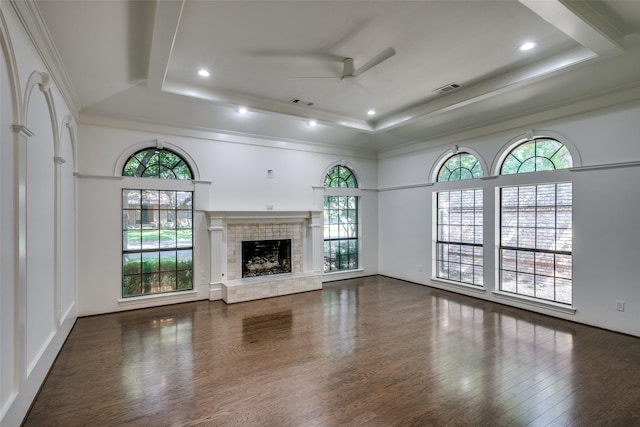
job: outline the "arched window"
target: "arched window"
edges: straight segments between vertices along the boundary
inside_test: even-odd
[[[157,178],[164,179],[193,180],[193,173],[189,166],[181,156],[169,150],[152,148],[148,148],[139,151],[132,155],[124,165],[122,175],[124,176]]]
[[[331,168],[327,174],[325,180],[325,187],[338,188],[357,188],[358,184],[355,176],[352,170],[345,166],[338,165]]]
[[[479,286],[483,286],[483,191],[480,187],[437,192],[437,208],[436,220],[437,234],[435,246],[436,277],[466,284]],[[439,171],[437,181],[442,182],[479,178],[483,176],[482,166],[475,156],[464,151],[451,156],[444,162]]]
[[[331,168],[326,174],[324,183],[326,187],[324,201],[324,272],[331,272],[357,269],[359,265],[359,215],[358,208],[360,198],[356,195],[344,194],[343,192],[332,194],[331,189],[354,189],[358,187],[357,180],[352,170],[345,166],[338,165]]]
[[[122,231],[123,241],[122,274],[122,294],[124,298],[163,293],[193,290],[193,191],[149,189],[122,189]],[[149,148],[137,152],[128,159],[124,166],[122,176],[143,177],[174,180],[191,180],[193,176],[191,169],[182,157],[170,150]]]
[[[453,155],[442,165],[438,173],[437,181],[442,182],[469,179],[478,178],[483,177],[483,172],[481,164],[472,154],[462,152]]]
[[[526,141],[512,149],[503,162],[500,172],[501,175],[516,174],[520,173],[544,171],[569,168],[573,166],[572,158],[570,153],[566,146],[557,140],[548,138],[538,138]]]
[[[499,251],[500,291],[565,304],[572,304],[572,182],[549,182],[524,185],[506,186],[500,187],[500,241]],[[504,175],[565,169],[572,166],[572,158],[566,146],[554,139],[546,138],[537,138],[525,142],[513,148],[505,158],[500,170]]]

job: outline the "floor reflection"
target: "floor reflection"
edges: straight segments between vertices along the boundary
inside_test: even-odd
[[[245,426],[369,425],[374,426],[527,426],[640,425],[640,339],[393,279],[377,276],[322,285],[324,290],[231,305],[206,301],[79,319],[52,368],[24,426],[77,425],[195,426],[200,425]]]
[[[154,405],[160,397],[166,398],[179,383],[182,395],[192,392],[190,385],[194,376],[193,367],[193,313],[185,313],[179,315],[162,317],[133,323],[121,322],[122,363],[121,368],[122,383],[126,393],[132,400],[139,400]]]
[[[443,393],[449,396],[455,396],[462,404],[461,410],[470,410],[479,407],[494,415],[499,424],[527,425],[549,413],[550,400],[561,402],[563,406],[571,405],[573,389],[573,332],[568,329],[564,331],[521,316],[512,315],[505,311],[488,311],[482,304],[435,294],[431,299],[436,321],[433,325],[431,333],[432,367]],[[524,412],[520,409],[526,401],[528,409]]]
[[[359,287],[348,287],[350,288],[328,289],[323,293],[324,319],[324,327],[325,337],[324,342],[326,354],[332,356],[341,356],[352,354],[357,346],[358,332],[358,322],[359,312],[358,308],[359,294]]]

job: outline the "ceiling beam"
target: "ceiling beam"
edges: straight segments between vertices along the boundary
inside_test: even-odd
[[[623,34],[596,11],[587,1],[581,0],[568,1],[564,0],[519,0],[519,2],[574,40],[600,57],[607,57],[623,53],[622,43],[623,39]]]
[[[156,10],[147,78],[147,88],[151,90],[161,91],[166,75],[168,66],[181,17],[182,12],[185,0],[163,0],[156,3]]]

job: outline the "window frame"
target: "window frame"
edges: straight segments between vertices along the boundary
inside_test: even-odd
[[[484,289],[485,258],[484,253],[484,234],[485,224],[484,220],[485,202],[484,187],[477,181],[482,178],[486,169],[484,162],[472,149],[460,149],[456,146],[453,150],[440,157],[431,173],[436,185],[441,188],[433,192],[432,200],[433,204],[432,237],[432,280],[442,281],[475,289]],[[467,192],[472,192],[473,196],[473,239],[473,243],[463,241],[443,240],[441,234],[441,227],[447,224],[441,223],[440,213],[440,198],[446,194],[450,195],[460,191],[460,210],[462,211],[464,202],[463,195]],[[462,262],[462,253],[464,247],[471,248],[472,270],[472,281],[463,280],[462,265],[469,265]],[[444,260],[441,256],[441,245],[459,246],[459,261]],[[462,169],[462,156],[471,157],[475,163],[473,169],[479,167],[479,174],[474,175],[471,169],[467,175],[461,173],[454,175],[455,170]],[[441,275],[441,262],[446,262],[450,266],[458,264],[460,268],[459,278],[453,277],[449,274],[445,277]],[[449,169],[448,164],[458,158],[459,165],[454,169]],[[481,243],[476,243],[477,227],[481,230]],[[481,209],[478,214],[476,207],[479,192],[481,203]],[[450,171],[445,180],[442,172],[445,168]],[[460,232],[461,239],[463,232],[463,224],[461,215]],[[482,259],[481,264],[476,263],[476,257]],[[476,276],[476,268],[481,271],[480,276]],[[455,254],[455,252],[447,252],[448,256]],[[477,248],[480,248],[480,254],[477,255]],[[452,175],[456,177],[451,179]]]
[[[157,297],[191,293],[195,292],[195,242],[196,238],[194,230],[196,189],[194,183],[196,168],[188,159],[192,159],[181,150],[165,148],[159,140],[157,146],[139,146],[132,154],[121,156],[118,162],[124,184],[121,190],[121,277],[120,302],[133,301],[140,298]],[[157,206],[151,209],[157,217],[158,243],[154,248],[143,248],[142,223],[140,221],[140,248],[128,248],[128,237],[124,214],[133,210],[125,206],[125,193],[129,191],[140,192],[139,221],[143,220],[143,208],[142,193],[147,192],[158,192]],[[183,164],[189,174],[144,174],[125,174],[127,166],[132,159],[141,160],[135,156],[151,150],[156,153],[168,153],[174,158],[179,160],[173,166]],[[155,292],[130,293],[126,291],[125,276],[139,276],[137,282],[142,290],[144,274],[156,274],[160,286],[163,273],[169,276],[174,272],[175,280],[168,279],[175,285],[171,290],[159,290]],[[144,253],[157,253],[157,267],[151,271],[144,271]],[[173,210],[161,207],[160,193],[175,195]],[[174,268],[163,269],[162,253],[175,252]],[[137,272],[132,272],[127,264],[127,255],[140,255],[140,259]],[[179,208],[178,203],[178,193],[189,193],[185,199],[190,199],[188,209]],[[190,235],[190,244],[179,244],[179,232],[187,229],[186,236]],[[167,239],[166,230],[175,230],[175,240]],[[178,278],[185,275],[189,282],[187,286],[181,286]],[[180,251],[188,251],[187,258],[180,259]],[[163,217],[166,225],[173,221],[173,227],[164,228],[162,225]],[[172,263],[170,259],[164,258],[165,268]],[[176,243],[170,247],[162,247],[167,241]],[[180,268],[183,262],[189,263],[190,268]],[[189,226],[177,226],[180,219]]]
[[[128,156],[122,167],[121,174],[124,177],[152,178],[161,179],[190,180],[194,180],[194,172],[192,167],[182,155],[172,150],[164,148],[146,147],[136,151]],[[170,171],[173,176],[171,177],[164,174],[162,176],[160,170],[152,175],[145,173],[153,167],[162,167],[166,170]],[[167,165],[160,162],[149,164],[152,160],[166,160],[167,155],[176,158],[178,161],[171,165]],[[188,170],[188,177],[184,176],[179,176],[175,170],[183,164]],[[135,174],[130,174],[126,171],[129,165],[134,161],[139,163]],[[143,153],[145,154],[142,160],[138,157]],[[151,155],[147,157],[147,153],[154,151]],[[140,174],[140,167],[144,168]]]
[[[121,274],[122,280],[121,295],[123,299],[128,299],[153,295],[165,295],[175,293],[191,291],[195,290],[194,275],[194,232],[193,221],[195,190],[180,190],[174,189],[170,190],[143,188],[122,188],[122,269]],[[159,202],[157,210],[152,207],[151,211],[157,211],[159,220],[162,211],[172,211],[174,227],[168,228],[158,227],[158,246],[144,248],[143,225],[142,220],[143,212],[150,209],[143,209],[142,196],[144,192],[157,192],[160,198],[160,193],[175,193],[177,202],[177,193],[190,193],[191,200],[189,209],[179,209],[176,203],[175,209],[161,209]],[[175,273],[175,288],[171,290],[160,290],[155,292],[125,293],[126,285],[126,279],[138,276],[140,285],[142,290],[145,275],[157,274],[160,283],[164,274],[168,275],[171,271]],[[136,223],[140,221],[140,248],[127,249],[129,240],[129,228],[125,228],[125,214],[133,211],[140,212],[140,220],[136,219]],[[139,209],[125,207],[125,193],[140,192],[140,200]],[[168,247],[162,247],[162,230],[175,230],[175,245]],[[175,269],[162,269],[162,263],[163,253],[167,253],[175,252]],[[128,272],[126,258],[131,255],[140,255],[138,272]],[[157,269],[145,271],[145,254],[157,254]],[[180,268],[179,252],[190,252],[190,269]],[[188,230],[190,234],[190,245],[179,244],[178,234],[182,230]],[[189,223],[190,227],[175,227],[180,213],[186,213],[186,219]],[[190,286],[180,288],[178,278],[182,273],[190,277]],[[148,263],[152,263],[149,258]]]
[[[435,237],[433,247],[434,254],[433,258],[434,262],[434,266],[433,270],[435,279],[449,281],[459,284],[471,286],[478,288],[484,288],[484,226],[484,189],[481,187],[474,187],[470,188],[464,187],[464,188],[444,190],[434,192],[435,217],[434,223],[435,229]],[[449,195],[460,191],[460,209],[462,212],[463,206],[463,192],[473,192],[473,215],[474,217],[472,225],[466,225],[474,228],[473,236],[474,242],[448,240],[442,240],[440,229],[447,225],[459,225],[455,224],[440,222],[440,199],[445,193]],[[440,257],[441,250],[439,245],[448,246],[459,246],[459,261],[449,259],[445,259]],[[459,279],[454,278],[449,274],[445,277],[441,275],[440,263],[446,263],[450,265],[460,265],[460,270]],[[463,265],[470,265],[472,270],[472,277],[471,281],[467,281],[463,280],[462,269]],[[462,252],[464,247],[471,248],[471,252],[472,264],[462,262],[463,257]],[[477,221],[478,213],[476,207],[476,202],[479,195],[482,204],[479,213],[480,220]],[[481,231],[482,243],[475,242],[477,236],[476,229],[479,227]],[[460,235],[462,239],[464,226],[461,212]],[[481,271],[479,281],[475,269],[479,267]],[[475,263],[477,256],[482,260],[480,264]],[[480,248],[480,255],[476,255],[477,249],[475,248]],[[447,255],[450,257],[453,252],[449,251]]]
[[[570,307],[573,303],[573,203],[573,184],[569,182],[554,182],[535,184],[526,184],[501,186],[497,188],[498,206],[498,237],[499,237],[497,258],[498,270],[498,290],[514,296],[531,298],[536,300]],[[503,244],[503,228],[504,220],[503,195],[505,189],[517,189],[519,194],[521,189],[536,187],[536,205],[524,205],[524,208],[534,209],[534,226],[521,227],[533,231],[535,244],[537,247],[538,230],[554,230],[554,245],[556,247],[558,230],[571,230],[570,250],[560,249],[548,249],[518,245],[512,246]],[[554,227],[538,227],[538,207],[554,207]],[[537,277],[553,279],[553,298],[546,298],[542,296],[538,296]],[[553,275],[538,273],[543,270],[537,268],[536,260],[539,255],[553,255]],[[538,204],[538,187],[554,186],[554,204]],[[533,295],[523,292],[518,292],[518,276],[533,276]],[[558,228],[558,207],[569,209],[571,228]],[[571,204],[558,204],[558,186],[566,186],[570,186]],[[558,281],[569,281],[569,299],[564,301],[558,299]],[[532,254],[533,266],[527,270],[518,268],[520,253]],[[558,256],[563,257],[569,257],[569,277],[558,274],[559,268]],[[515,274],[515,291],[506,290],[504,284],[504,272],[509,272]],[[515,270],[504,267],[505,258],[502,254],[507,251],[515,252]],[[519,225],[515,226],[517,240],[519,238],[521,229]],[[518,203],[513,205],[517,210],[517,214],[523,205]]]
[[[323,184],[324,188],[323,203],[323,274],[333,274],[346,273],[360,270],[362,262],[361,256],[362,252],[361,239],[362,234],[361,207],[362,202],[361,193],[359,186],[359,179],[353,167],[340,164],[335,164],[327,169],[324,176]],[[355,206],[355,210],[347,208],[347,211],[356,211],[352,216],[355,222],[349,223],[356,225],[352,228],[354,235],[350,236],[327,237],[327,231],[332,224],[327,222],[327,209],[326,209],[328,197],[353,198]],[[347,253],[347,260],[355,258],[355,265],[348,268],[332,268],[329,260],[333,258],[326,256],[331,254],[331,250],[327,251],[327,242],[331,245],[335,243],[339,244],[347,241],[348,250]],[[336,169],[349,172],[348,177],[352,181],[344,180],[344,176],[340,177],[335,177],[338,181],[336,186],[327,186],[330,176]],[[355,245],[350,243],[355,241]]]
[[[573,312],[573,213],[573,183],[568,174],[570,169],[581,162],[574,147],[559,138],[552,135],[530,136],[518,139],[517,142],[508,144],[494,167],[504,184],[495,186],[496,208],[495,232],[496,238],[495,266],[496,270],[496,294],[520,301],[528,301],[548,307],[554,307],[564,311]],[[503,246],[503,230],[504,226],[503,201],[503,190],[510,188],[522,189],[528,187],[535,187],[536,191],[540,187],[553,185],[557,192],[558,185],[567,185],[571,185],[571,205],[569,205],[571,222],[570,251],[532,251],[531,248],[507,245]],[[530,274],[526,271],[535,271],[535,261],[536,253],[554,254],[554,273],[556,270],[556,255],[570,256],[569,299],[558,301],[556,287],[554,281],[554,297],[551,299],[538,297],[534,279],[534,291],[532,296],[531,293],[513,292],[509,286],[505,284],[503,250],[515,250],[516,258],[519,252],[529,252],[534,254],[534,266],[527,270],[516,270],[514,274]],[[509,172],[502,174],[505,164],[515,150],[526,144],[542,140],[552,140],[560,145],[557,151],[564,149],[569,157],[568,164],[564,167],[558,168],[552,163],[555,169],[528,171],[530,170],[518,170],[517,173]],[[537,210],[538,205],[534,205],[534,224],[538,225]],[[554,204],[554,209],[558,210],[558,205]],[[554,229],[556,234],[558,229],[556,224]],[[516,226],[516,234],[521,232]],[[538,151],[534,148],[534,155]]]
[[[458,151],[446,157],[440,162],[435,175],[435,182],[446,182],[461,181],[469,179],[483,178],[485,169],[483,163],[476,154],[470,152],[465,150],[466,151]],[[470,169],[462,166],[462,156],[472,157],[475,162],[474,166]],[[452,176],[456,170],[467,170],[471,176],[467,177],[463,177],[461,172],[457,178],[451,179],[451,174]],[[459,159],[459,165],[452,170],[449,166],[449,162]],[[446,168],[449,172],[447,179],[443,179],[443,172]],[[479,168],[479,173],[474,174],[474,169]]]

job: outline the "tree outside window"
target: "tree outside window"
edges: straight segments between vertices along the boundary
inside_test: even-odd
[[[352,270],[359,268],[359,197],[355,195],[325,195],[324,200],[324,272],[328,272]],[[357,180],[352,170],[344,166],[335,166],[329,170],[325,178],[325,187],[329,193],[331,188],[357,188]]]
[[[193,192],[174,190],[122,189],[122,294],[123,298],[152,294],[189,290],[193,290]],[[148,177],[163,179],[192,179],[191,170],[180,156],[167,150],[144,149],[131,156],[123,168],[123,176]]]

